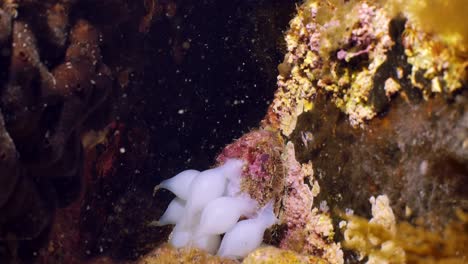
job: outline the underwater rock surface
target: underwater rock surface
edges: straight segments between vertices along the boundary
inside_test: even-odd
[[[388,196],[397,221],[409,222],[422,228],[420,235],[424,236],[424,228],[437,232],[442,239],[463,241],[467,238],[466,221],[455,215],[457,210],[468,211],[468,197],[465,191],[468,182],[467,69],[465,31],[444,30],[445,35],[423,30],[421,23],[428,18],[413,9],[404,7],[397,1],[357,1],[339,2],[306,1],[298,9],[298,15],[290,21],[290,28],[285,37],[288,49],[284,62],[279,65],[278,88],[275,98],[263,123],[263,127],[280,131],[289,142],[295,146],[297,160],[302,164],[312,164],[314,177],[320,187],[320,194],[314,198],[314,207],[329,208],[337,231],[347,223],[339,221],[344,213],[369,217],[369,197],[384,194]],[[463,248],[444,255],[431,251],[415,257],[409,249],[407,257],[394,258],[395,263],[416,262],[427,257],[436,261],[455,261],[462,264],[467,258]],[[448,222],[461,220],[461,232],[453,237],[442,235]],[[348,251],[345,255],[345,261],[357,262],[358,258]],[[363,254],[365,245],[352,248]],[[342,234],[336,232],[335,241],[342,241]],[[452,11],[455,20],[464,13]],[[311,250],[310,254],[320,256],[323,252]],[[448,19],[439,15],[429,19]],[[447,40],[447,34],[453,36],[454,42]],[[373,263],[374,259],[369,258],[368,263]],[[388,255],[383,260],[393,259]],[[382,243],[382,255],[385,249]]]
[[[467,183],[468,167],[467,92],[466,88],[467,68],[463,42],[450,45],[435,34],[418,29],[418,17],[406,10],[397,13],[391,1],[384,4],[377,1],[351,1],[345,4],[326,5],[317,1],[307,1],[298,9],[298,14],[291,22],[291,29],[286,35],[288,50],[278,78],[279,87],[264,124],[278,128],[296,147],[297,157],[300,162],[312,162],[315,176],[321,185],[320,199],[327,200],[328,204],[341,209],[350,208],[362,214],[366,211],[363,207],[370,196],[385,192],[394,204],[398,218],[404,217],[406,210],[410,209],[415,217],[423,217],[432,228],[446,222],[453,214],[455,208],[467,209],[467,197],[463,190]],[[354,16],[343,13],[347,7]]]
[[[368,123],[365,129],[354,128],[346,121],[346,117],[340,110],[326,102],[325,96],[318,96],[315,101],[315,110],[299,116],[297,128],[290,137],[296,143],[299,161],[313,161],[315,174],[321,186],[321,193],[318,199],[327,200],[328,204],[342,209],[351,207],[358,215],[366,215],[368,211],[367,202],[370,196],[386,193],[392,202],[394,210],[399,219],[405,219],[408,208],[412,211],[410,218],[422,216],[431,228],[441,227],[453,216],[454,208],[467,209],[468,204],[467,195],[464,190],[468,183],[468,150],[466,146],[468,134],[467,92],[455,96],[451,102],[440,97],[414,104],[409,103],[400,98],[395,99],[385,116],[375,118]],[[304,140],[304,133],[310,133],[314,136],[312,141]]]
[[[0,192],[0,263],[18,262],[31,263],[39,257],[44,263],[57,262],[72,262],[79,239],[78,227],[81,203],[84,193],[83,187],[90,184],[90,179],[84,177],[91,154],[106,138],[106,131],[113,129],[109,125],[115,104],[122,87],[121,72],[128,67],[137,68],[132,64],[139,57],[137,49],[133,50],[122,46],[116,40],[123,37],[111,27],[118,26],[123,30],[136,23],[137,28],[146,10],[141,3],[133,5],[135,14],[142,14],[131,18],[125,16],[129,11],[123,8],[123,1],[101,1],[97,4],[86,1],[65,0],[51,1],[1,1],[0,8]],[[139,31],[132,31],[127,37],[128,47],[138,40]],[[106,13],[110,17],[97,19],[91,12]],[[86,11],[93,4],[92,12]],[[49,250],[42,251],[46,244]]]

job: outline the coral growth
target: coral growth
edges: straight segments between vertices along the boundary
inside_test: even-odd
[[[411,84],[419,89],[428,97],[434,93],[451,93],[460,89],[465,85],[468,77],[467,71],[468,67],[467,57],[467,53],[458,46],[448,44],[441,39],[434,35],[420,30],[420,28],[409,20],[405,26],[405,30],[401,40],[403,44],[408,63],[412,66],[410,76]]]
[[[313,105],[313,99],[318,90],[322,90],[332,95],[332,99],[338,107],[350,116],[350,120],[354,125],[376,116],[368,99],[373,87],[373,78],[378,69],[387,59],[387,52],[392,48],[393,42],[390,36],[389,27],[390,18],[385,11],[365,2],[357,3],[353,1],[343,4],[319,1],[306,1],[298,10],[298,15],[290,21],[290,28],[285,37],[288,51],[281,66],[278,78],[278,89],[273,103],[270,110],[277,115],[280,129],[287,137],[294,130],[298,115],[305,111],[310,110]]]
[[[281,159],[281,155],[283,148],[283,141],[279,134],[268,130],[261,129],[255,130],[246,134],[231,144],[225,147],[221,154],[217,158],[217,163],[222,163],[228,159],[240,159],[246,161],[246,165],[244,166],[241,181],[241,189],[259,202],[260,207],[272,200],[279,201],[284,186],[283,179],[284,168]],[[278,201],[275,207],[279,207]]]
[[[444,231],[439,233],[420,227],[412,225],[406,222],[396,223],[388,198],[380,195],[377,199],[371,198],[372,210],[373,218],[369,221],[363,218],[355,216],[347,216],[348,223],[344,232],[344,247],[357,251],[362,257],[367,257],[367,263],[465,263],[468,259],[468,215],[461,211],[457,212],[458,220],[454,220],[446,224]]]
[[[318,184],[313,178],[313,169],[310,163],[302,165],[295,160],[294,145],[290,142],[284,147],[281,140],[276,133],[266,130],[259,130],[250,132],[225,148],[218,158],[219,162],[231,158],[241,158],[247,161],[243,171],[243,177],[241,183],[242,188],[248,192],[260,202],[264,202],[274,198],[280,214],[280,222],[285,225],[284,235],[280,235],[280,248],[291,249],[298,252],[323,258],[333,263],[342,263],[343,257],[339,244],[331,242],[334,234],[330,216],[326,213],[321,213],[317,208],[313,208],[314,198],[320,191]]]
[[[319,212],[318,208],[313,208],[314,198],[320,191],[320,187],[313,177],[313,170],[311,162],[303,165],[296,161],[294,145],[290,142],[284,146],[279,136],[275,133],[268,130],[257,130],[247,134],[225,148],[218,158],[219,163],[228,158],[241,158],[247,161],[243,171],[241,186],[261,203],[274,198],[280,214],[280,222],[285,226],[285,230],[279,237],[279,247],[286,249],[290,249],[306,255],[320,257],[332,263],[343,263],[343,257],[339,243],[332,242],[334,232],[330,216],[326,213]]]
[[[364,251],[363,244],[368,243],[377,249],[378,253],[372,252],[361,253],[360,258],[368,257],[367,263],[404,263],[405,259],[405,254],[403,250],[392,241],[387,241],[388,237],[383,241],[377,237],[370,236],[366,238],[356,234],[355,229],[357,225],[354,221],[347,222],[347,225],[344,234],[346,246],[350,248],[359,247],[359,252]],[[372,206],[372,218],[368,224],[385,231],[388,236],[396,236],[396,226],[394,214],[390,206],[388,197],[385,195],[381,195],[376,198],[374,197],[369,198]]]
[[[285,179],[286,183],[284,196],[282,200],[283,205],[283,209],[280,220],[287,226],[285,235],[281,241],[280,248],[289,249],[305,254],[321,257],[331,263],[343,263],[343,254],[339,243],[332,242],[334,233],[332,223],[329,214],[319,212],[318,208],[313,208],[314,198],[318,194],[319,190],[318,183],[313,180],[313,174],[311,164],[306,164],[301,167],[300,163],[296,161],[293,144],[290,141],[286,146],[283,156],[283,160],[286,171]],[[312,186],[312,190],[305,181],[307,180]]]
[[[414,91],[414,87],[420,88],[424,94],[443,92],[450,93],[460,88],[466,80],[466,56],[463,55],[461,46],[449,45],[436,35],[428,33],[421,28],[415,19],[422,16],[417,16],[410,12],[398,12],[402,9],[395,0],[384,4],[379,1],[320,1],[308,0],[298,8],[298,14],[290,21],[290,28],[285,37],[288,52],[285,56],[283,63],[279,65],[278,86],[274,101],[271,105],[265,123],[280,128],[284,135],[289,136],[297,125],[297,116],[314,108],[314,99],[318,93],[326,93],[338,108],[348,115],[350,123],[354,126],[362,124],[384,110],[395,93],[400,92],[413,101],[419,95]],[[409,75],[411,84],[406,81]],[[433,83],[428,87],[427,82]]]
[[[230,259],[226,259],[215,256],[210,255],[203,251],[195,248],[185,248],[177,249],[171,246],[166,244],[159,247],[140,259],[140,260],[135,263],[140,264],[175,264],[179,263],[194,264],[202,263],[211,264],[235,264],[240,262]]]
[[[278,66],[278,89],[263,123],[263,127],[277,129],[294,143],[303,171],[306,163],[311,162],[320,174],[321,188],[327,187],[320,196],[339,205],[356,203],[352,197],[362,197],[362,193],[374,193],[381,188],[389,190],[402,188],[416,192],[411,186],[421,177],[417,175],[402,176],[402,172],[420,147],[431,149],[441,145],[451,154],[455,145],[445,145],[449,140],[437,131],[445,126],[460,126],[464,117],[464,96],[458,96],[453,115],[446,115],[448,125],[443,125],[436,109],[443,109],[439,98],[455,96],[466,87],[467,68],[465,48],[461,41],[452,42],[454,34],[464,38],[464,26],[446,27],[451,23],[455,23],[462,12],[452,10],[459,2],[441,12],[453,12],[456,17],[450,22],[442,23],[432,31],[421,25],[422,21],[438,21],[439,14],[432,17],[426,12],[434,7],[415,9],[413,5],[436,2],[440,8],[447,3],[440,1],[412,1],[408,7],[401,1],[319,1],[308,0],[298,7],[297,14],[290,22],[290,28],[285,37],[287,51],[283,63]],[[317,224],[317,220],[301,222],[317,212],[312,206],[314,194],[304,188],[300,195],[293,194],[302,188],[293,187],[292,198],[284,200],[284,212],[292,212],[285,222],[292,226],[302,226],[302,231],[307,230],[305,222]],[[384,224],[386,231],[396,235],[395,218],[387,202],[383,197],[372,200],[376,215],[371,223]],[[445,179],[434,184],[433,195],[439,195],[439,187],[452,181],[462,183],[466,166],[457,164],[466,160],[465,151],[459,150],[464,141],[459,139],[460,133],[456,132],[456,178]],[[414,117],[420,112],[428,116],[438,115],[437,120],[427,121],[436,124],[412,136],[406,133],[423,124],[408,121],[402,112],[412,111]],[[294,233],[288,228],[285,238],[296,237],[295,241],[285,244],[298,246],[297,252],[302,252],[307,241],[307,232]],[[285,161],[284,166],[286,173],[300,175],[301,165]],[[387,252],[396,250],[396,259],[402,259],[397,246],[386,242],[380,249]],[[408,200],[412,206],[420,208],[419,203],[427,203],[425,196],[416,201]],[[359,195],[348,194],[349,183],[360,190]],[[387,175],[387,167],[395,168],[390,174],[397,178],[381,178],[381,174]],[[319,240],[312,243],[308,253],[317,254],[312,249],[320,245]],[[369,258],[370,262],[386,261],[388,255],[380,259],[376,256]],[[454,197],[458,197],[457,186],[449,190]],[[331,222],[324,221],[324,227],[331,226]],[[389,117],[375,118],[380,114],[385,114]],[[341,113],[345,113],[348,121],[344,120]],[[401,177],[408,181],[400,184]],[[421,118],[411,118],[424,123]],[[413,138],[413,143],[403,143]],[[368,123],[370,130],[356,128],[365,128]],[[432,218],[444,219],[445,215]],[[464,199],[456,204],[465,204]]]
[[[324,264],[329,263],[324,260],[317,257],[312,256],[302,255],[290,250],[279,249],[279,248],[269,246],[260,248],[250,254],[243,260],[242,264],[288,264],[292,263],[299,264]]]
[[[467,53],[468,43],[468,26],[465,22],[466,17],[465,17],[468,12],[468,7],[464,0],[425,0],[427,1],[414,0],[406,1],[396,0],[388,1],[389,10],[394,10],[394,12],[402,12],[419,28],[441,40],[445,43],[447,48],[454,48]]]

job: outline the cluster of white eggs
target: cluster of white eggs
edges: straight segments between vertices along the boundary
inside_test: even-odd
[[[203,171],[189,170],[184,171],[158,185],[155,189],[164,188],[174,193],[177,197],[172,200],[162,217],[158,221],[158,225],[176,224],[168,242],[177,248],[184,247],[195,247],[220,256],[241,259],[261,245],[263,238],[264,231],[278,221],[274,214],[272,202],[268,203],[265,207],[259,209],[256,201],[240,191],[240,179],[242,171],[243,161],[235,159],[229,159],[221,166]],[[248,219],[239,221],[242,216]]]

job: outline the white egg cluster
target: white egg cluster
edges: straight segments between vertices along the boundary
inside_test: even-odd
[[[176,224],[168,241],[175,247],[195,247],[220,256],[241,259],[261,245],[263,238],[264,231],[278,221],[273,211],[273,206],[271,202],[259,210],[257,202],[244,193],[240,192],[240,180],[243,164],[242,160],[229,159],[222,166],[200,172],[195,170],[186,170],[169,179],[162,182],[156,189],[163,188],[167,189],[174,193],[177,197],[172,200],[165,212],[158,222],[159,225]],[[242,215],[246,220],[239,221]],[[225,235],[221,240],[221,234]]]

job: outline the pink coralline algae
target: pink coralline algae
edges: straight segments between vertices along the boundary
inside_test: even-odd
[[[283,163],[286,170],[285,181],[285,193],[282,202],[283,208],[280,221],[286,224],[287,228],[285,235],[280,243],[280,248],[294,250],[300,253],[313,255],[321,257],[332,263],[343,263],[343,254],[339,243],[329,242],[333,240],[333,227],[330,216],[326,213],[320,213],[318,209],[313,207],[314,201],[314,197],[318,195],[319,189],[318,183],[313,181],[313,169],[311,163],[301,165],[295,158],[294,146],[290,141],[285,148],[283,156]],[[304,181],[308,179],[312,186],[312,188]]]
[[[310,188],[305,184],[304,180],[306,177],[302,170],[301,164],[295,160],[294,147],[292,143],[288,143],[284,155],[284,159],[286,170],[286,193],[283,202],[284,209],[283,222],[285,222],[290,230],[293,230],[299,228],[303,228],[312,215],[311,211],[312,209],[314,196]]]
[[[376,15],[375,11],[375,7],[370,7],[367,3],[363,3],[358,10],[359,18],[359,25],[361,25],[352,31],[351,40],[354,40],[356,46],[366,47],[372,44],[376,38],[376,34],[375,30],[372,25],[373,20]]]
[[[301,164],[296,160],[295,155],[294,145],[290,142],[285,145],[279,133],[265,129],[261,129],[250,132],[226,147],[218,157],[217,162],[222,163],[227,159],[235,158],[244,160],[245,164],[240,185],[240,190],[247,193],[262,205],[272,200],[275,202],[275,211],[279,217],[282,228],[281,234],[277,236],[280,248],[295,251],[301,254],[311,255],[322,258],[332,263],[343,263],[343,256],[340,244],[333,242],[333,226],[329,214],[320,212],[314,206],[314,199],[320,191],[319,185],[313,178],[313,169],[311,163]]]
[[[243,176],[240,185],[240,189],[248,193],[262,205],[273,199],[278,202],[280,193],[283,189],[282,178],[283,180],[283,170],[281,162],[281,153],[283,149],[283,141],[279,134],[265,129],[260,129],[248,133],[231,144],[227,146],[217,158],[217,163],[222,163],[227,159],[235,158],[244,160],[246,164],[243,170]]]
[[[286,34],[285,39],[288,52],[285,56],[283,63],[278,66],[279,72],[277,80],[278,88],[264,123],[280,129],[284,136],[289,137],[295,129],[300,114],[313,110],[315,97],[324,93],[342,111],[347,114],[351,124],[356,127],[375,117],[380,108],[375,107],[374,95],[373,91],[376,71],[387,61],[387,56],[394,46],[394,42],[390,35],[390,26],[391,16],[375,3],[352,1],[347,1],[342,4],[332,1],[326,1],[308,0],[298,8],[298,15],[290,21],[290,28]]]

